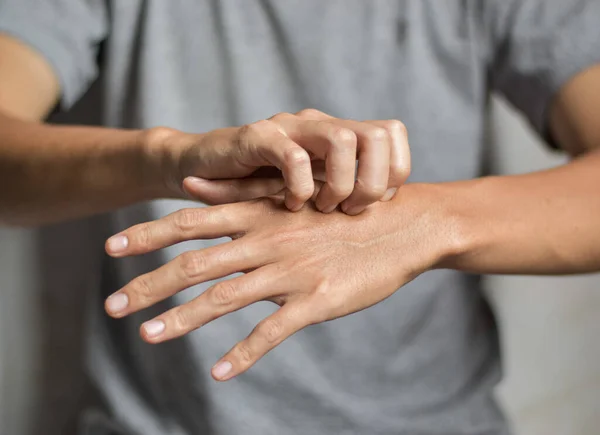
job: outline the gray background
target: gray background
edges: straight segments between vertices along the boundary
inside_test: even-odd
[[[45,231],[0,228],[0,435],[69,435],[75,427],[75,411],[79,404],[94,399],[81,371],[83,313],[86,283],[93,278],[98,255],[85,248],[93,244],[100,245],[104,235],[91,231],[89,221],[72,225],[61,225]],[[600,276],[592,276],[561,278],[519,277],[488,277],[487,287],[499,319],[505,356],[506,378],[497,391],[521,435],[598,435],[600,428]],[[502,173],[517,173],[554,166],[565,161],[563,157],[547,152],[530,133],[522,121],[501,101],[493,101],[490,120],[495,170]],[[71,258],[77,258],[82,267],[72,270],[63,270]]]

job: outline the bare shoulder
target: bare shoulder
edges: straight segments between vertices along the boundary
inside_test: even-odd
[[[598,122],[598,113],[600,113],[600,64],[589,68],[578,74],[564,85],[555,98],[552,104],[550,114],[550,129],[557,143],[570,154],[575,155],[594,149],[600,149],[600,122]]]
[[[23,120],[37,121],[45,118],[57,103],[60,93],[60,85],[54,69],[42,55],[24,43],[8,35],[0,33],[0,113]]]

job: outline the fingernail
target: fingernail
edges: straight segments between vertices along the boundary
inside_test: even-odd
[[[159,320],[152,320],[143,324],[143,327],[146,333],[149,337],[154,337],[162,333],[165,329],[165,324],[163,321]]]
[[[124,251],[128,246],[128,239],[126,236],[122,235],[117,235],[108,239],[108,250],[114,253],[118,253]]]
[[[395,194],[397,190],[397,188],[389,188],[386,192],[381,199],[381,201],[388,201],[392,199]]]
[[[227,375],[232,369],[232,364],[228,361],[221,361],[214,366],[212,370],[214,378],[221,379]]]
[[[107,310],[112,313],[117,313],[125,309],[128,305],[128,296],[124,293],[118,293],[113,295],[112,295],[107,299],[106,304]]]

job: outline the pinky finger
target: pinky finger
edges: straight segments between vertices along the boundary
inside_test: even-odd
[[[259,323],[248,337],[234,346],[212,369],[212,376],[218,381],[226,381],[244,372],[254,365],[257,361],[291,335],[309,324],[305,310],[300,309],[298,304],[292,302],[284,305],[273,314]]]

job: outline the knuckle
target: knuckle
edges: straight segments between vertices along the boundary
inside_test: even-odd
[[[264,120],[260,120],[248,125],[248,131],[251,133],[256,133],[261,134],[264,132],[272,131],[274,128],[273,122],[272,121],[267,119],[262,119]]]
[[[212,301],[215,305],[229,305],[234,302],[238,294],[238,290],[231,282],[227,281],[223,281],[215,285],[210,293],[210,297]]]
[[[409,161],[405,164],[395,164],[390,167],[390,179],[393,184],[402,184],[409,178],[411,171],[411,166]]]
[[[139,226],[135,234],[135,242],[140,248],[145,249],[150,248],[152,240],[150,225],[149,223],[144,223]]]
[[[306,235],[297,230],[288,229],[281,231],[273,232],[268,239],[270,245],[273,246],[287,248],[292,246],[302,239],[303,235],[305,237]]]
[[[254,352],[250,348],[250,346],[246,343],[240,343],[237,347],[236,351],[239,363],[243,366],[246,367],[252,364]]]
[[[181,264],[181,269],[185,279],[191,279],[195,278],[199,275],[206,270],[206,259],[204,255],[197,251],[189,251],[182,254],[180,258]]]
[[[257,331],[258,335],[265,339],[269,344],[274,344],[278,342],[282,336],[283,332],[283,326],[279,320],[271,319],[267,319],[262,322],[258,325]]]
[[[300,165],[308,165],[310,162],[310,157],[307,152],[303,149],[299,148],[290,148],[284,152],[284,159],[285,163],[291,167],[294,167]]]
[[[296,118],[296,116],[290,113],[284,112],[282,112],[275,115],[268,119],[270,120],[277,123],[283,123],[285,122]]]
[[[249,138],[253,135],[255,131],[255,126],[254,128],[252,124],[245,124],[239,128],[237,132],[236,139],[237,143],[240,147],[248,144],[249,142]]]
[[[381,142],[388,139],[390,136],[388,132],[385,128],[375,127],[371,128],[370,128],[366,134],[368,140],[372,142]]]
[[[384,184],[375,182],[366,182],[359,178],[356,181],[356,187],[363,197],[370,199],[378,199],[385,194],[388,185]]]
[[[345,198],[349,196],[353,191],[354,187],[352,183],[332,183],[328,185],[329,189],[332,195],[337,199]]]
[[[397,121],[397,125],[396,127],[403,136],[408,137],[408,130],[405,124],[399,121]]]
[[[325,309],[323,315],[328,316],[333,312],[337,312],[345,306],[346,302],[345,297],[340,292],[334,291],[334,289],[331,282],[327,280],[323,280],[315,289],[315,295],[323,301],[325,301],[323,304]]]
[[[303,183],[298,186],[293,192],[297,198],[305,201],[311,198],[314,192],[314,184],[310,182],[306,182],[308,183]]]
[[[188,233],[202,223],[201,214],[202,216],[202,210],[199,208],[187,208],[177,212],[172,215],[172,221],[175,228],[181,233]]]
[[[145,274],[138,277],[132,283],[132,291],[133,295],[141,305],[146,305],[154,300],[154,294],[153,290],[152,279],[149,274]]]
[[[191,322],[190,317],[187,311],[182,308],[178,308],[173,311],[172,315],[173,323],[174,328],[178,331],[187,331],[191,326]]]
[[[356,134],[352,130],[342,127],[335,127],[330,130],[329,137],[331,144],[333,150],[338,150],[340,151],[349,149],[353,150],[356,146],[357,140]]]
[[[329,298],[331,294],[331,287],[328,281],[327,280],[322,278],[316,286],[314,292],[315,296],[320,297]]]
[[[405,125],[401,121],[394,119],[392,120],[388,120],[383,124],[387,130],[394,133],[398,133],[402,134],[406,136],[407,134],[407,129]]]
[[[345,302],[343,297],[340,297],[337,292],[332,291],[332,286],[328,280],[323,279],[315,287],[311,299],[312,305],[314,308],[311,312],[309,322],[310,324],[321,323],[330,319],[337,313],[343,312]]]
[[[297,112],[297,116],[304,118],[310,119],[319,118],[324,116],[326,115],[322,112],[316,109],[312,108],[307,108]]]
[[[238,129],[237,137],[237,141],[240,146],[245,146],[251,144],[255,138],[259,137],[263,135],[267,132],[273,131],[273,125],[272,121],[268,120],[260,120],[250,124],[246,124],[242,126]]]

